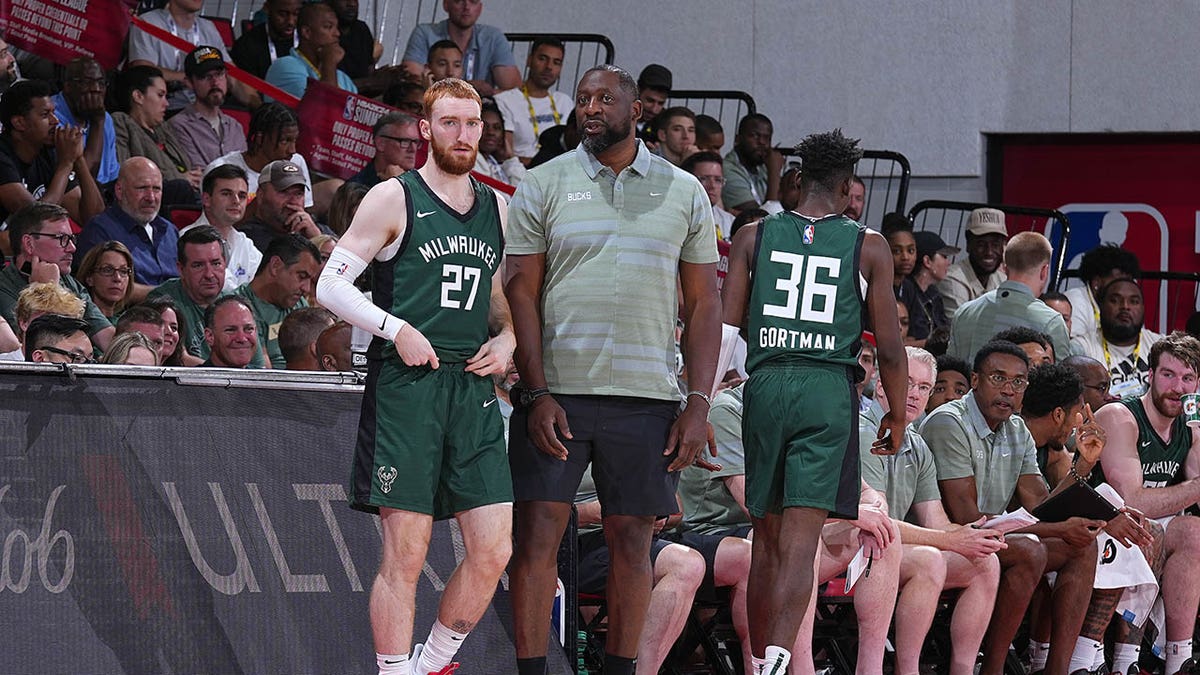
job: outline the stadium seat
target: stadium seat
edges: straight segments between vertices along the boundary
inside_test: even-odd
[[[175,225],[179,231],[197,221],[202,214],[202,210],[193,206],[185,206],[169,205],[162,209],[163,212],[168,220]]]
[[[221,36],[223,42],[226,49],[231,48],[234,42],[234,34],[232,20],[223,17],[209,16],[202,16],[213,22],[218,32]]]

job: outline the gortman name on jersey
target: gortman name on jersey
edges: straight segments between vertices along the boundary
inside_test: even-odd
[[[454,254],[467,254],[481,259],[489,269],[495,269],[497,262],[497,254],[491,245],[479,239],[465,235],[454,235],[434,238],[419,247],[419,252],[427,263],[439,257]]]
[[[808,332],[774,327],[762,327],[759,331],[759,348],[807,349],[823,349],[832,350],[836,349],[836,337],[828,334]]]

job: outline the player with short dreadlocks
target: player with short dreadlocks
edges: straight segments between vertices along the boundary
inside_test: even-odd
[[[802,160],[801,201],[795,208],[743,227],[734,238],[723,294],[724,327],[722,365],[738,331],[743,330],[748,343],[743,432],[746,463],[745,501],[755,529],[747,607],[755,675],[783,673],[811,596],[814,559],[825,519],[830,515],[853,520],[870,552],[888,547],[895,534],[894,526],[877,512],[865,510],[859,521],[860,481],[856,382],[863,374],[856,361],[866,312],[875,333],[882,382],[889,401],[905,401],[907,366],[891,286],[893,261],[885,238],[841,215],[849,203],[854,165],[861,156],[856,140],[845,138],[839,130],[807,137],[796,149]],[[905,425],[904,406],[896,406],[883,418],[872,452],[893,455],[902,444]],[[882,651],[874,668],[882,670]]]

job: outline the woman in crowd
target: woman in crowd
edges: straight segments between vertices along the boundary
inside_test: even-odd
[[[126,246],[118,241],[109,241],[92,248],[84,257],[76,274],[76,278],[85,286],[90,293],[93,301],[105,316],[115,325],[117,316],[125,307],[133,290],[132,282],[134,270],[132,255]]]
[[[337,189],[331,201],[326,220],[330,229],[340,237],[348,228],[363,198],[369,189],[360,183],[346,182]]]
[[[163,295],[148,298],[143,304],[158,310],[164,322],[163,341],[160,363],[165,366],[185,366],[192,367],[200,365],[203,360],[187,352],[184,348],[186,336],[182,335],[184,328],[178,321],[177,311],[173,301],[170,297]]]
[[[162,205],[198,204],[203,167],[190,167],[188,158],[175,136],[171,125],[164,123],[168,105],[167,90],[162,71],[152,66],[132,66],[120,75],[119,84],[121,110],[112,114],[114,124],[118,159],[123,162],[132,156],[144,156],[154,162],[162,171],[163,179]]]
[[[159,365],[159,355],[154,346],[146,336],[141,333],[135,331],[123,333],[114,337],[98,363],[105,364],[156,366]]]

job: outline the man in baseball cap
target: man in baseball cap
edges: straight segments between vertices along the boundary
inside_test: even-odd
[[[259,174],[257,193],[247,210],[247,216],[238,227],[248,236],[260,251],[265,251],[272,239],[282,234],[297,233],[308,239],[323,233],[333,234],[329,230],[321,228],[304,209],[305,194],[308,189],[304,174],[296,163],[289,160],[277,160],[267,164]]]
[[[960,305],[994,289],[1007,278],[1000,265],[1008,238],[1004,212],[997,209],[984,207],[971,212],[966,225],[966,244],[967,258],[959,261],[950,267],[945,279],[938,283],[938,289],[942,296],[946,313],[951,316]]]
[[[190,166],[204,167],[217,158],[231,152],[241,152],[247,149],[244,129],[234,118],[224,113],[221,108],[227,97],[229,85],[226,75],[226,64],[220,50],[210,46],[199,46],[185,57],[184,66],[186,81],[195,94],[195,100],[168,121],[180,144],[188,157]]]
[[[933,330],[950,325],[937,284],[946,278],[950,267],[950,257],[960,252],[959,248],[949,245],[937,234],[931,231],[919,231],[914,233],[917,256],[917,262],[911,277],[915,291],[905,295],[904,299],[909,313],[909,330],[907,343],[922,347]]]

